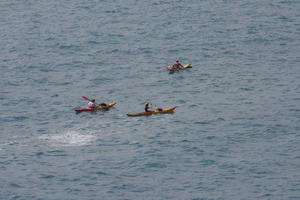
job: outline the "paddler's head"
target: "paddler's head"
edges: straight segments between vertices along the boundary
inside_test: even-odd
[[[179,60],[176,60],[176,63],[179,63]]]
[[[95,99],[92,99],[91,102],[95,102]]]

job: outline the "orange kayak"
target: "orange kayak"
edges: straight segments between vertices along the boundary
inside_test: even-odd
[[[164,67],[170,71],[179,70],[185,69],[192,68],[192,65],[190,64],[186,64],[182,66],[184,67],[182,68],[175,68],[172,66],[166,66]]]
[[[176,106],[173,107],[160,110],[156,110],[152,111],[144,112],[139,113],[127,114],[127,116],[132,117],[144,116],[148,116],[156,114],[160,114],[171,113],[176,109]]]

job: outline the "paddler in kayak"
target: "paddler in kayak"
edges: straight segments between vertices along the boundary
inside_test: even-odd
[[[151,103],[147,103],[145,106],[145,112],[150,112],[153,111],[148,109],[151,108],[152,108],[152,104]]]
[[[152,103],[147,103],[145,106],[145,112],[151,112],[154,110],[149,110],[149,108],[153,108],[153,107]],[[156,111],[161,111],[164,109],[160,108],[157,108]]]
[[[173,68],[176,69],[184,68],[184,66],[178,61],[180,60],[176,60],[176,62],[177,63],[173,64]]]
[[[88,104],[87,107],[87,108],[92,110],[96,108],[98,106],[107,106],[107,104],[105,103],[97,104],[95,101],[95,99],[91,99]]]
[[[95,99],[92,99],[88,102],[87,109],[91,109],[91,110],[95,109],[98,105],[96,104]]]

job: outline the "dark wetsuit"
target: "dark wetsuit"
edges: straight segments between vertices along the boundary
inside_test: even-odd
[[[149,109],[148,111],[149,107],[149,106],[148,102],[145,106],[145,112],[149,112]]]

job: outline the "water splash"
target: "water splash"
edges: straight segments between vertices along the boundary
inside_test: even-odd
[[[90,133],[88,133],[81,131],[77,131],[73,130],[71,131],[67,131],[62,133],[54,134],[49,134],[41,136],[40,139],[48,141],[51,145],[74,146],[80,146],[87,145],[93,142],[95,138],[95,136]]]

